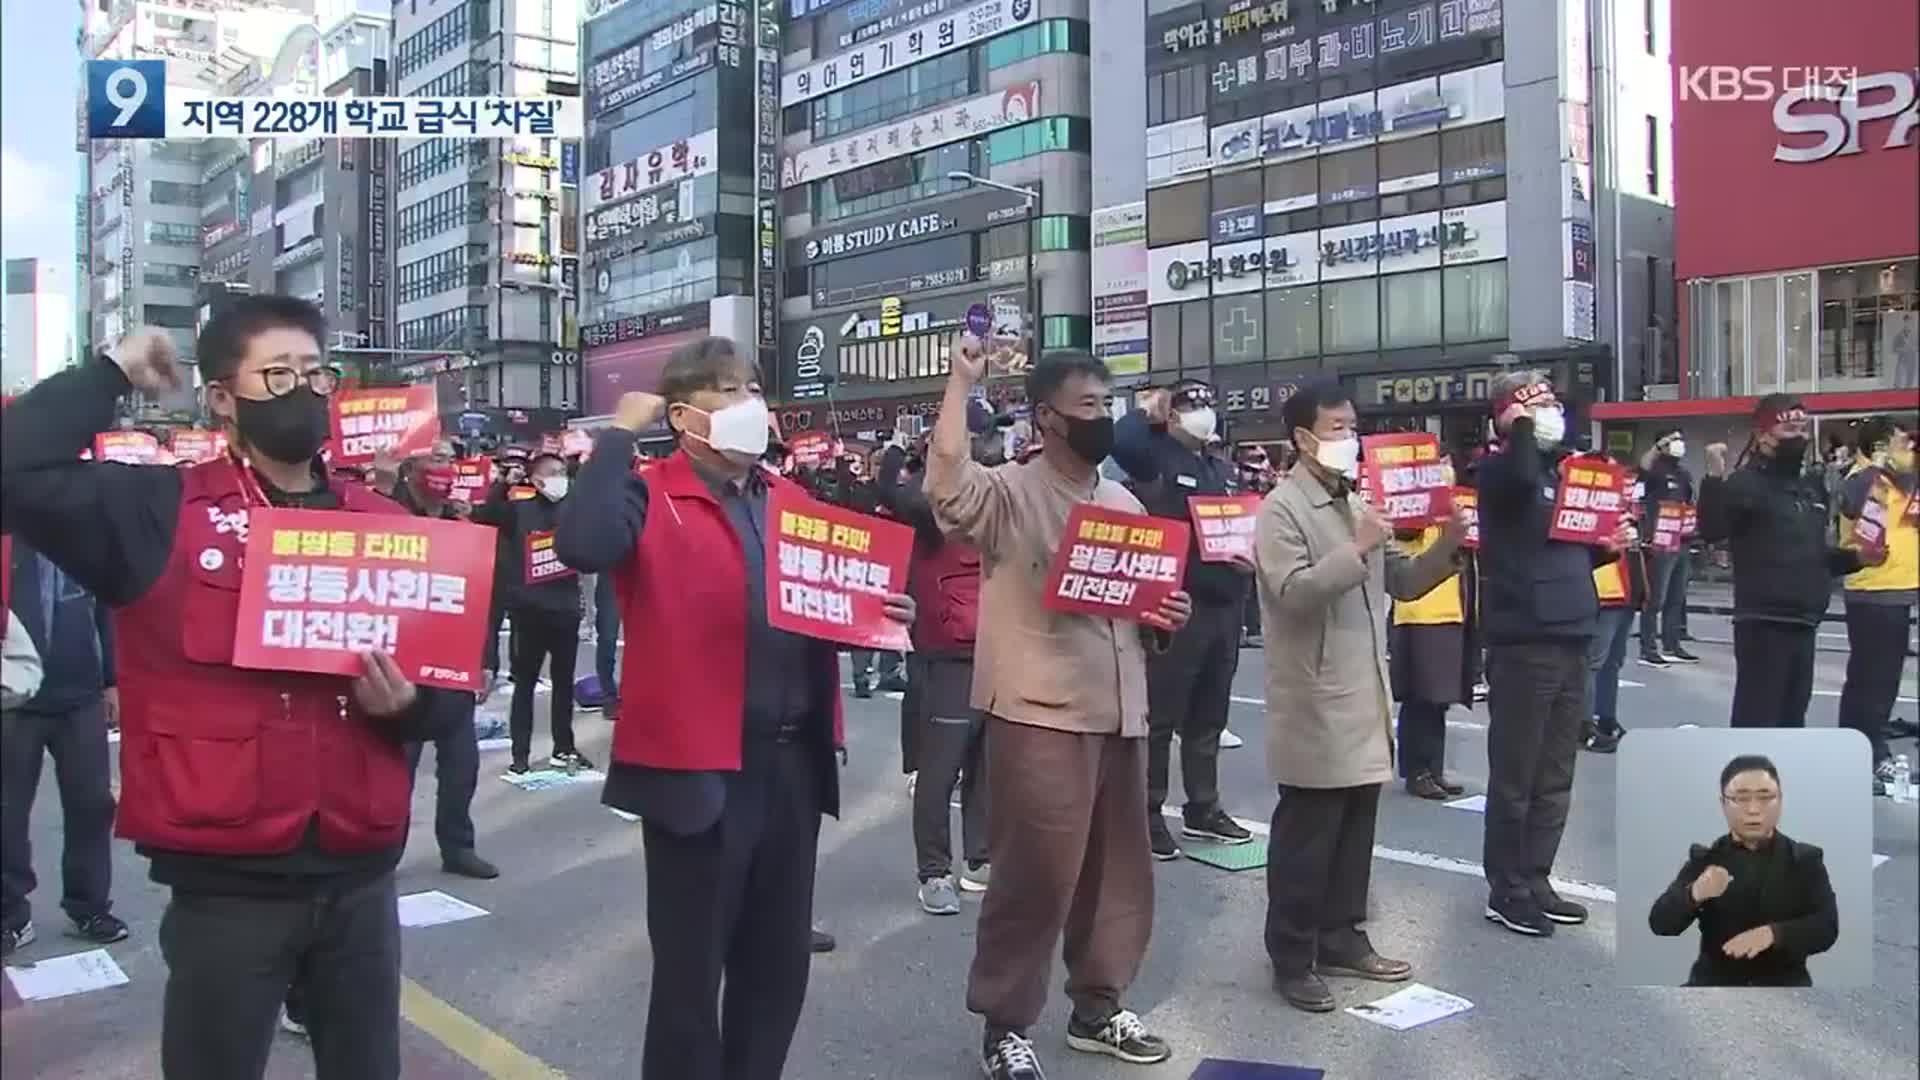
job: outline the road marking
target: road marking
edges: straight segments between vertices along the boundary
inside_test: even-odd
[[[1484,731],[1487,725],[1483,722],[1472,720],[1447,719],[1446,726],[1451,728],[1474,731]],[[1260,698],[1241,696],[1233,696],[1229,698],[1232,703],[1265,708],[1266,702],[1264,698]]]
[[[403,978],[401,988],[401,1016],[493,1080],[564,1080],[565,1074],[524,1052],[505,1039],[427,991],[412,979]]]

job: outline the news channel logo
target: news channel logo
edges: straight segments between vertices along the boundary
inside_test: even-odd
[[[92,60],[87,65],[87,129],[89,138],[163,138],[166,134],[166,87],[164,62],[157,60]]]

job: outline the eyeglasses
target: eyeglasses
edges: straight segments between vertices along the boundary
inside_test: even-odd
[[[276,398],[291,394],[303,379],[314,393],[321,396],[328,396],[335,392],[343,376],[342,368],[331,365],[323,365],[302,371],[293,367],[281,366],[268,367],[260,370],[260,376],[269,394]]]
[[[1730,795],[1723,794],[1722,799],[1726,804],[1744,807],[1759,807],[1770,806],[1778,800],[1779,796],[1776,792],[1759,794],[1749,793]]]

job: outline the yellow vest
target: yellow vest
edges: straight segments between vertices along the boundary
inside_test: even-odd
[[[1920,587],[1920,529],[1904,521],[1910,497],[1890,482],[1879,487],[1888,494],[1887,517],[1887,558],[1882,565],[1862,568],[1844,579],[1845,589],[1852,591],[1879,591],[1912,590]],[[1840,534],[1843,545],[1851,542],[1855,520],[1842,515],[1840,519]],[[1861,458],[1848,473],[1849,478],[1872,464]]]
[[[1411,601],[1394,600],[1392,607],[1393,625],[1440,625],[1464,623],[1463,591],[1460,575],[1454,574],[1418,599]],[[1443,531],[1440,526],[1430,526],[1416,539],[1396,542],[1408,556],[1417,556],[1435,543]]]

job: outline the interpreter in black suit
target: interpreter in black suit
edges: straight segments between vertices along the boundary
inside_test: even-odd
[[[1838,935],[1838,911],[1821,848],[1793,840],[1777,830],[1782,801],[1777,769],[1767,757],[1745,754],[1731,760],[1721,774],[1721,803],[1730,831],[1711,845],[1692,845],[1687,861],[1671,885],[1654,901],[1648,925],[1657,936],[1679,936],[1697,919],[1700,925],[1700,951],[1685,986],[1812,986],[1805,960],[1832,947]]]

